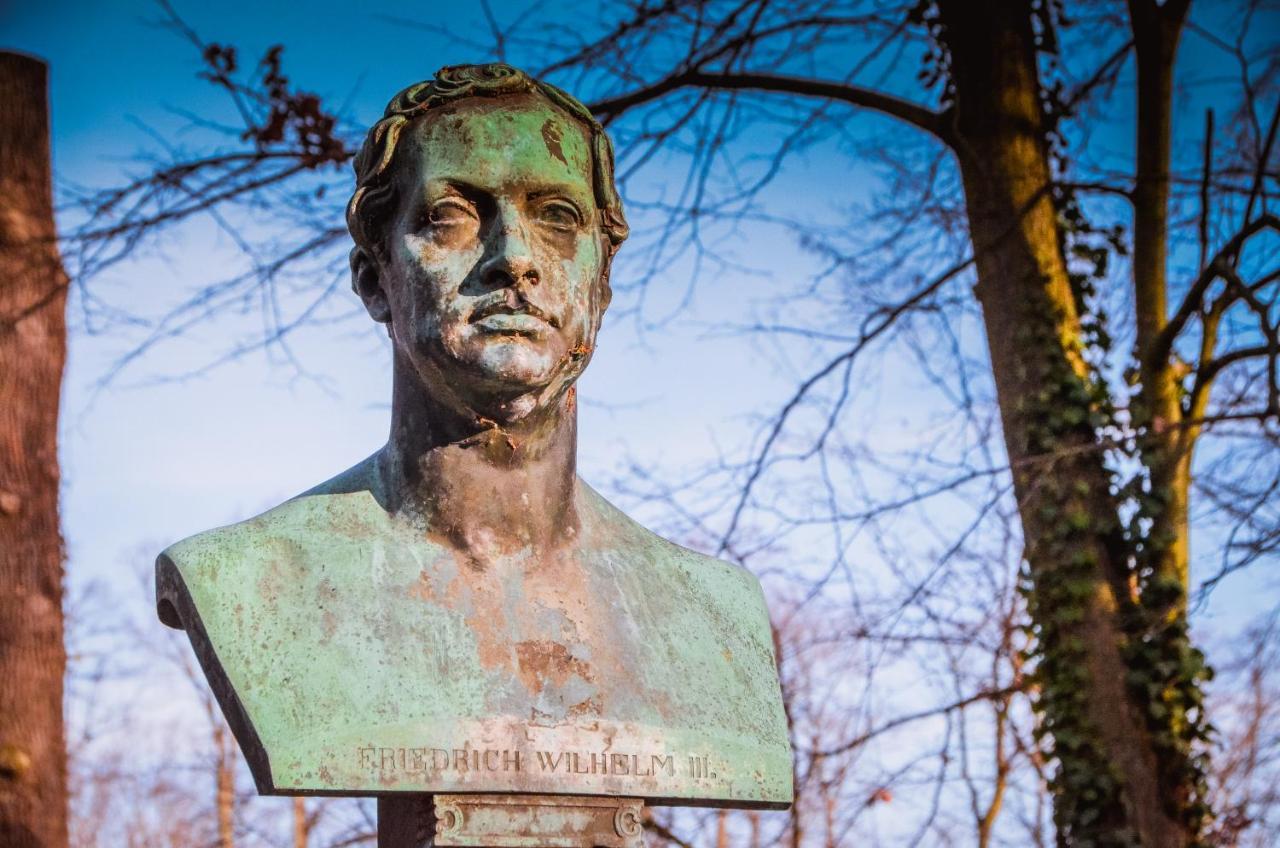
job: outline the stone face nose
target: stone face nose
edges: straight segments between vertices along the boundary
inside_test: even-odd
[[[488,256],[482,272],[484,281],[495,288],[509,286],[522,282],[537,284],[541,279],[541,274],[529,236],[529,231],[519,212],[506,204],[500,204],[496,221],[488,245]]]

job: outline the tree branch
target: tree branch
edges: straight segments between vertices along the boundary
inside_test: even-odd
[[[862,745],[877,736],[908,723],[950,713],[983,701],[996,700],[1024,690],[1022,685],[1013,685],[994,690],[985,690],[942,706],[898,717],[870,730],[835,748],[811,751],[811,755],[815,758],[829,757],[845,753]]]
[[[856,343],[833,359],[803,382],[778,414],[763,445],[752,465],[752,470],[743,486],[726,530],[716,552],[721,555],[728,549],[746,508],[755,484],[765,470],[771,450],[780,436],[790,416],[814,387],[840,366],[851,364],[861,351],[894,325],[899,317],[917,307],[949,281],[969,267],[974,260],[970,257],[951,267],[903,300],[890,307],[881,307],[866,318]]]
[[[1201,309],[1205,293],[1214,281],[1223,277],[1224,271],[1229,269],[1231,260],[1251,237],[1268,228],[1280,232],[1280,218],[1270,212],[1260,216],[1241,229],[1218,251],[1193,282],[1178,309],[1154,341],[1148,353],[1149,364],[1156,364],[1167,358],[1176,339],[1193,315],[1197,314]]]
[[[688,70],[667,77],[651,85],[590,104],[591,111],[607,121],[634,107],[653,101],[685,88],[698,88],[722,90],[748,90],[819,98],[846,103],[880,112],[928,132],[950,147],[951,137],[944,114],[912,102],[866,88],[804,77],[759,73],[717,73],[694,70]]]

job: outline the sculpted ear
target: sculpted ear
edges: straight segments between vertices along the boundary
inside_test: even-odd
[[[602,316],[612,301],[612,291],[607,270],[600,283],[599,305],[598,309]]]
[[[350,265],[352,273],[352,288],[363,302],[370,316],[379,323],[389,323],[391,319],[390,304],[379,274],[379,264],[364,247],[356,246],[350,251]]]
[[[598,283],[598,311],[602,316],[612,301],[612,290],[610,278],[612,263],[616,249],[606,242],[606,251],[604,265]]]

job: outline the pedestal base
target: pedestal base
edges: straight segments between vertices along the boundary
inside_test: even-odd
[[[637,799],[576,796],[518,795],[436,795],[380,798],[378,804],[378,848],[643,848],[642,823],[643,802]]]

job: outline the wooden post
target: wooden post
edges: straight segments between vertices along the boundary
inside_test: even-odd
[[[52,200],[46,64],[29,56],[0,51],[0,551],[0,844],[12,848],[64,848],[68,843],[65,739],[62,712],[64,661],[62,597],[63,553],[58,511],[59,481],[57,423],[66,344],[65,315],[67,281],[58,257]]]

